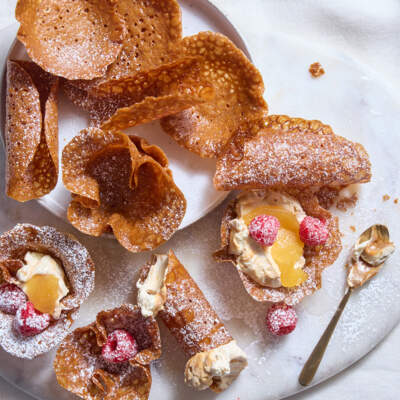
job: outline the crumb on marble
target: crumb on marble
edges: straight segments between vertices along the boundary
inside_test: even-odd
[[[398,204],[399,199],[397,198],[395,199],[394,200],[394,204]]]
[[[349,209],[347,208],[353,208],[356,204],[358,200],[358,194],[356,193],[354,193],[350,196],[352,197],[344,197],[339,199],[336,204],[336,208],[341,211],[345,212]]]
[[[387,194],[385,194],[385,196],[384,194],[382,198],[384,202],[389,200],[390,198],[391,197]]]
[[[310,65],[309,70],[310,73],[313,78],[317,78],[321,76],[325,73],[325,70],[324,70],[319,62],[314,62],[314,63]]]
[[[356,230],[355,226],[351,225],[350,228],[352,231],[352,232],[356,232]]]

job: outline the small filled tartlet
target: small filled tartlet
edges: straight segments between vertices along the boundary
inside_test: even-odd
[[[256,301],[284,302],[288,304],[296,304],[305,296],[310,294],[320,288],[322,270],[333,263],[341,252],[341,243],[337,217],[332,216],[330,212],[321,207],[315,195],[305,192],[291,193],[274,190],[242,191],[229,205],[222,220],[221,233],[222,248],[215,255],[216,260],[220,262],[228,261],[233,263],[237,269],[247,291]]]
[[[0,346],[9,353],[17,357],[31,359],[48,351],[60,343],[70,331],[72,323],[77,316],[79,308],[92,291],[94,287],[94,264],[86,248],[70,235],[62,233],[51,227],[38,227],[27,224],[20,224],[0,236]]]
[[[161,356],[161,343],[159,329],[156,321],[151,317],[144,317],[137,306],[125,304],[117,308],[99,313],[93,323],[85,327],[79,328],[66,337],[58,349],[54,363],[54,367],[58,383],[63,387],[81,398],[91,400],[116,399],[134,399],[143,400],[148,399],[152,382],[150,368],[150,363]]]
[[[140,278],[137,283],[138,291],[138,304],[144,316],[160,316],[167,327],[188,356],[190,357],[186,364],[184,376],[186,384],[196,390],[204,390],[209,388],[218,394],[228,388],[240,374],[247,365],[247,359],[246,355],[233,338],[189,273],[176,257],[171,249],[168,254],[155,255],[151,262],[142,267]]]

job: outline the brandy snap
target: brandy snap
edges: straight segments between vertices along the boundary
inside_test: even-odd
[[[200,57],[202,58],[200,74],[214,87],[215,95],[210,101],[203,103],[172,116],[162,119],[162,126],[165,132],[172,136],[178,143],[201,156],[214,158],[218,156],[227,142],[243,124],[251,124],[255,126],[261,126],[268,112],[268,107],[263,97],[264,87],[263,80],[260,73],[242,52],[228,38],[221,34],[212,32],[202,32],[193,36],[185,37],[182,41],[182,55]]]
[[[223,155],[218,159],[214,183],[217,190],[251,189],[276,188],[282,187],[289,188],[318,188],[326,186],[335,187],[341,187],[356,183],[364,183],[369,181],[371,177],[371,166],[368,155],[363,146],[334,134],[330,126],[323,124],[319,121],[309,121],[299,118],[292,118],[280,115],[271,115],[266,119],[265,127],[255,134],[245,130],[238,133],[227,146]]]
[[[185,214],[186,204],[184,196],[175,184],[168,166],[167,157],[159,147],[149,144],[143,139],[117,132],[105,132],[97,128],[89,128],[81,132],[64,148],[62,157],[63,179],[64,185],[72,194],[72,199],[68,209],[68,218],[74,227],[89,235],[98,236],[111,230],[120,244],[130,251],[135,252],[154,249],[170,238],[178,228]]]
[[[54,367],[58,383],[67,390],[84,399],[90,400],[119,399],[131,399],[146,400],[149,396],[151,385],[151,376],[149,364],[161,356],[161,345],[159,329],[153,317],[143,317],[138,307],[130,305],[122,305],[121,307],[99,313],[95,322],[85,327],[79,328],[66,337],[59,347],[54,362]]]
[[[263,190],[243,192],[229,204],[222,219],[221,230],[221,242],[222,248],[213,255],[217,262],[231,262],[236,268],[246,290],[256,301],[277,303],[282,302],[291,305],[297,304],[307,295],[311,294],[321,287],[321,275],[323,270],[335,261],[341,250],[341,242],[338,224],[338,218],[333,216],[326,210],[319,205],[317,197],[312,193],[305,191],[280,192]],[[268,247],[263,246],[254,241],[249,234],[248,225],[256,215],[267,213],[279,218],[280,226],[276,240],[272,246]],[[307,215],[325,221],[325,226],[329,233],[327,240],[323,245],[313,246],[306,245],[300,240],[299,231],[300,223]]]
[[[4,350],[17,357],[31,359],[50,350],[61,342],[66,335],[70,332],[72,323],[77,316],[80,305],[84,302],[94,288],[94,266],[88,251],[75,238],[70,235],[59,232],[53,228],[48,226],[38,227],[27,224],[20,224],[0,236],[0,345]]]
[[[226,389],[238,376],[247,365],[246,355],[238,346],[200,289],[171,250],[167,255],[158,255],[148,264],[143,267],[137,284],[138,290],[138,303],[143,315],[159,315],[185,352],[190,358],[186,364],[185,375],[185,383],[197,390],[203,390],[209,388],[216,392],[220,392]]]
[[[212,86],[199,74],[201,59],[193,57],[186,57],[144,72],[139,72],[132,76],[109,80],[89,88],[82,88],[73,81],[64,81],[64,91],[73,103],[89,113],[91,126],[101,126],[105,130],[118,130],[128,128],[179,112],[184,109],[208,100],[215,94]]]
[[[55,187],[58,177],[58,121],[57,100],[56,96],[58,84],[58,79],[45,72],[33,62],[21,61],[7,61],[6,126],[5,131],[6,153],[6,192],[9,197],[22,202],[39,198],[47,194]]]
[[[109,67],[104,76],[91,80],[74,80],[69,83],[81,89],[87,90],[113,80],[134,76],[138,73],[152,70],[175,60],[177,48],[182,36],[181,11],[177,0],[119,0],[116,4],[117,11],[122,17],[126,27],[127,33],[122,42],[122,48],[116,60]]]
[[[21,23],[17,36],[24,45],[31,59],[49,73],[69,79],[90,79],[104,75],[108,66],[115,61],[122,49],[122,42],[126,32],[124,21],[116,8],[117,0],[99,0],[95,2],[87,0],[18,0],[16,8],[16,19]]]

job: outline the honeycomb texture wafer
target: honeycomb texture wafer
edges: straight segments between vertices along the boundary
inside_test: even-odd
[[[58,122],[57,97],[58,79],[45,72],[33,62],[19,61],[7,61],[6,127],[5,131],[6,153],[6,192],[9,197],[22,202],[41,197],[48,193],[55,187],[58,177]]]
[[[19,224],[0,236],[0,271],[1,281],[17,284],[16,274],[19,268],[24,266],[23,260],[27,251],[34,251],[50,255],[60,261],[66,276],[67,284],[70,293],[60,301],[63,307],[60,318],[52,321],[49,327],[38,335],[30,337],[20,337],[15,335],[12,328],[14,316],[6,314],[0,311],[0,345],[4,350],[17,357],[31,359],[50,350],[60,343],[66,335],[70,332],[72,323],[76,319],[78,309],[94,289],[94,278],[95,274],[93,262],[87,250],[71,235],[62,233],[49,226],[39,227],[27,224]]]
[[[85,90],[112,80],[128,77],[153,69],[173,61],[177,57],[176,50],[182,36],[181,11],[178,2],[174,0],[118,0],[117,9],[124,21],[127,29],[127,34],[124,39],[122,49],[116,60],[108,69],[103,77],[89,81],[79,81],[71,83]]]
[[[48,72],[69,79],[90,79],[104,75],[108,66],[116,60],[122,48],[122,42],[126,33],[124,21],[116,9],[117,0],[18,0],[16,8],[16,19],[20,22],[20,26],[17,37],[25,46],[28,54],[32,60]]]
[[[103,128],[117,130],[126,128],[163,117],[208,100],[214,96],[214,89],[200,76],[201,59],[197,57],[186,57],[146,72],[141,72],[132,77],[126,77],[108,81],[86,90],[69,81],[64,82],[64,90],[73,103],[89,112],[91,126],[97,126],[106,123]]]
[[[78,230],[96,237],[111,230],[121,245],[132,252],[136,252],[153,249],[169,239],[178,228],[185,214],[186,202],[182,193],[174,183],[171,172],[168,168],[166,155],[158,147],[150,145],[143,139],[121,133],[105,132],[97,128],[88,128],[77,135],[64,149],[62,159],[64,185],[72,194],[72,199],[68,209],[68,219]]]
[[[166,295],[166,299],[163,310],[158,313],[168,328],[184,350],[187,355],[191,357],[200,352],[207,351],[228,343],[233,340],[223,323],[205,297],[201,290],[183,266],[176,257],[171,249],[168,254],[168,265],[165,279]],[[140,279],[144,282],[150,269],[150,263],[142,268]]]
[[[368,182],[371,177],[371,167],[368,155],[363,146],[334,134],[330,126],[323,124],[319,121],[309,121],[299,118],[292,118],[281,115],[272,115],[267,118],[265,127],[255,135],[242,132],[234,137],[225,152],[218,161],[214,182],[215,187],[219,190],[248,189],[257,189],[279,187],[286,187],[298,188],[332,186],[337,187],[351,184]]]
[[[310,216],[325,220],[330,234],[328,241],[322,246],[310,247],[305,245],[303,254],[306,261],[303,269],[308,275],[308,279],[300,285],[293,288],[278,287],[278,288],[265,287],[260,285],[238,269],[237,269],[244,286],[247,291],[256,301],[263,302],[284,302],[290,305],[298,304],[304,297],[313,293],[321,287],[321,277],[322,271],[336,260],[341,250],[341,240],[337,217],[332,216],[330,212],[322,208],[319,204],[316,196],[309,192],[305,191],[290,191],[289,194],[296,198],[300,203],[305,213]],[[229,253],[230,229],[230,222],[236,218],[236,202],[234,199],[228,206],[222,220],[221,229],[221,242],[222,248],[214,254],[216,261],[221,262],[230,262],[235,266],[235,256]]]
[[[203,60],[201,74],[208,82],[214,86],[216,95],[213,100],[196,106],[173,116],[167,117],[162,120],[162,128],[180,144],[203,157],[215,157],[219,155],[227,142],[242,124],[247,123],[259,124],[266,116],[268,110],[266,102],[263,98],[264,86],[262,78],[259,72],[240,50],[227,38],[219,33],[207,32],[202,32],[196,35],[184,38],[182,42],[182,54],[186,56],[201,56]]]
[[[93,400],[125,400],[129,399],[142,400],[148,399],[151,386],[150,362],[160,357],[161,353],[161,344],[158,326],[153,318],[143,318],[138,307],[130,305],[122,305],[121,307],[99,313],[95,322],[85,327],[79,328],[65,338],[58,349],[54,363],[54,367],[58,383],[67,390],[84,399]],[[119,328],[129,332],[135,338],[139,351],[135,357],[126,362],[114,364],[106,363],[101,356],[102,347],[105,343],[108,335]]]

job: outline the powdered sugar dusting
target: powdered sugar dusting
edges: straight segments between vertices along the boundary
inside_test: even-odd
[[[61,261],[71,293],[61,300],[64,309],[59,320],[52,320],[49,327],[39,334],[30,338],[17,337],[12,330],[14,316],[1,313],[0,318],[0,345],[8,352],[19,357],[28,358],[33,358],[57,345],[68,333],[73,321],[76,317],[78,308],[89,295],[94,287],[94,266],[87,249],[83,246],[70,235],[63,234],[51,227],[38,227],[27,224],[18,224],[16,227],[0,236],[0,260],[6,267],[8,260],[22,260],[27,251],[36,251],[49,254]],[[16,279],[9,270],[11,280]]]

